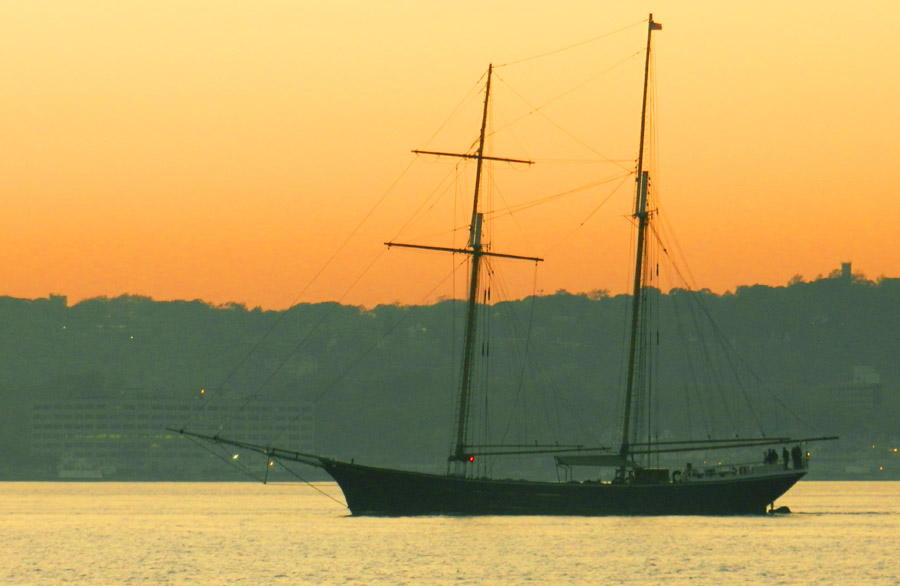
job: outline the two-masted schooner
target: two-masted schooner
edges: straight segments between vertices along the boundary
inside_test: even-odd
[[[641,122],[633,216],[637,228],[636,255],[629,321],[630,341],[627,355],[621,440],[618,449],[533,447],[530,452],[554,457],[558,467],[586,466],[610,470],[608,481],[572,481],[566,477],[557,482],[482,478],[472,472],[475,458],[524,453],[522,447],[475,446],[470,437],[470,405],[481,261],[485,256],[541,261],[537,258],[493,252],[482,244],[482,214],[479,207],[483,161],[504,161],[528,165],[529,161],[488,156],[484,153],[492,68],[488,69],[479,142],[474,152],[459,154],[429,151],[416,152],[474,159],[477,163],[468,242],[464,249],[390,242],[386,245],[427,249],[469,255],[470,265],[466,320],[454,441],[445,474],[431,474],[370,466],[176,429],[184,435],[263,453],[271,459],[299,462],[322,468],[337,482],[353,515],[367,515],[713,515],[761,514],[807,473],[807,455],[799,449],[804,442],[827,438],[770,437],[692,441],[639,442],[632,430],[633,401],[639,381],[638,358],[642,342],[644,270],[645,244],[651,229],[652,214],[648,199],[650,189],[649,172],[643,168],[651,43],[654,32],[662,28],[651,16],[648,21]],[[721,464],[673,469],[646,465],[647,455],[777,445],[793,445],[791,459],[736,465]]]

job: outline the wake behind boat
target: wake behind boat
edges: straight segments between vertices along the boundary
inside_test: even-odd
[[[339,484],[352,515],[723,515],[761,514],[808,472],[808,456],[804,443],[834,438],[778,436],[709,438],[698,441],[646,439],[639,424],[647,415],[640,398],[642,388],[649,384],[647,372],[651,339],[648,313],[643,302],[648,288],[647,243],[653,234],[653,195],[649,173],[644,169],[652,35],[662,27],[650,17],[648,22],[639,146],[635,172],[635,198],[631,216],[637,229],[631,303],[628,312],[628,344],[620,439],[617,448],[581,445],[481,445],[474,439],[472,390],[475,364],[478,357],[476,335],[483,263],[495,257],[540,262],[540,258],[493,251],[484,241],[482,229],[484,218],[480,200],[484,161],[498,161],[525,166],[532,161],[487,155],[485,149],[493,67],[487,70],[480,135],[474,152],[454,153],[421,150],[416,153],[472,159],[477,163],[467,246],[460,248],[389,242],[388,246],[432,250],[466,255],[469,260],[469,282],[453,438],[446,473],[432,474],[368,466],[305,453],[177,429],[187,436],[266,454],[270,460],[294,461],[322,468]],[[491,478],[475,470],[476,459],[526,454],[554,458],[560,479],[556,482]],[[662,455],[764,447],[765,458],[751,462],[729,464],[707,458],[703,464],[668,467],[658,464]],[[597,470],[592,480],[574,480],[575,469]]]

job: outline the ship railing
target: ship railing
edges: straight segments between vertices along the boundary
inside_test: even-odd
[[[808,466],[808,459],[805,455],[799,462],[785,462],[781,460],[777,462],[760,462],[703,464],[696,466],[689,464],[684,468],[674,471],[672,477],[674,483],[683,482],[711,480],[720,478],[733,477],[771,475],[790,470],[805,470]]]

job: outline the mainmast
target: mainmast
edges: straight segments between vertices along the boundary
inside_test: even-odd
[[[652,31],[662,29],[660,24],[653,22],[652,12],[649,16],[642,103],[639,151],[637,166],[635,206],[633,217],[638,220],[638,232],[632,296],[632,313],[626,384],[625,405],[620,453],[621,457],[627,457],[630,452],[629,442],[633,394],[638,373],[636,368],[638,343],[640,335],[641,317],[641,295],[643,284],[643,263],[646,231],[649,225],[649,214],[647,210],[647,196],[650,173],[643,171],[650,58]]]
[[[468,246],[471,251],[471,270],[467,305],[461,385],[459,396],[457,431],[456,443],[452,459],[461,462],[465,455],[466,434],[472,374],[472,366],[477,318],[477,298],[480,263],[483,253],[481,238],[483,216],[478,209],[483,163],[492,71],[492,64],[488,66],[482,119],[477,154],[477,163]]]
[[[486,252],[482,243],[482,225],[483,215],[479,210],[479,200],[483,170],[483,162],[487,160],[531,164],[533,161],[485,156],[484,152],[490,96],[492,65],[488,66],[480,134],[476,152],[463,154],[432,151],[413,150],[414,153],[477,159],[476,172],[469,237],[466,248],[460,249],[388,242],[387,246],[397,246],[469,254],[471,258],[471,267],[467,305],[461,380],[456,418],[456,438],[450,460],[460,462],[467,460],[467,435],[473,368],[478,309],[477,304],[481,259],[486,256],[528,260],[539,262],[541,258]]]

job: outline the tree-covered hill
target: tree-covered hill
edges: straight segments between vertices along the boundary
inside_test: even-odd
[[[92,299],[68,306],[64,297],[32,300],[0,298],[0,411],[2,418],[0,469],[8,476],[26,476],[29,469],[42,467],[31,458],[32,406],[71,398],[166,397],[185,399],[204,393],[220,393],[241,400],[309,403],[314,408],[315,448],[322,453],[416,466],[447,452],[464,308],[459,301],[444,301],[428,306],[380,306],[369,309],[326,303],[298,305],[286,311],[249,310],[242,305],[215,306],[199,301],[160,302],[137,296]],[[750,286],[722,295],[681,290],[651,292],[660,327],[654,331],[663,382],[689,369],[683,357],[703,353],[703,342],[690,333],[683,342],[669,343],[692,322],[710,316],[716,325],[706,333],[734,351],[737,358],[706,357],[714,361],[734,361],[777,395],[786,408],[823,433],[841,433],[847,446],[899,438],[895,417],[900,403],[900,279],[827,278],[783,287]],[[482,325],[491,329],[491,342],[481,349],[495,365],[480,375],[496,392],[482,400],[503,402],[514,407],[489,423],[500,436],[515,425],[527,428],[536,442],[555,426],[563,438],[578,422],[602,420],[619,407],[628,297],[604,295],[559,293],[485,307]],[[691,402],[661,402],[671,421],[691,420]],[[524,377],[535,378],[536,395],[523,392]],[[527,410],[541,415],[533,421],[520,414]],[[549,416],[558,409],[569,416]]]

